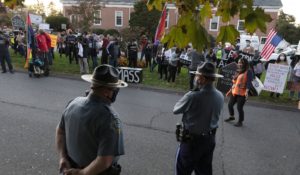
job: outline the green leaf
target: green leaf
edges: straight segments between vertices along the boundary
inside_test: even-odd
[[[223,26],[220,28],[220,32],[217,38],[217,42],[221,42],[220,41],[223,43],[227,42],[234,43],[236,39],[240,34],[236,29],[234,25],[229,25],[227,26]]]
[[[154,8],[158,10],[162,11],[164,2],[166,1],[164,0],[148,0],[147,5],[149,11],[153,10],[153,8]]]
[[[212,18],[212,11],[211,6],[209,1],[206,1],[206,2],[202,8],[200,9],[200,13],[199,18],[201,22],[201,23],[206,22],[204,21],[208,18]]]
[[[265,14],[263,9],[258,7],[253,12],[248,14],[245,18],[245,27],[248,33],[249,32],[251,34],[253,33],[258,29],[265,33],[266,31],[266,23],[271,21],[272,19],[269,14]]]

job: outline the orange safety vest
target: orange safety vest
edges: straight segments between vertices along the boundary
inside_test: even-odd
[[[237,79],[236,80],[232,80],[233,84],[232,88],[232,92],[233,96],[237,95],[244,96],[246,95],[247,83],[247,70],[245,73],[238,75]]]

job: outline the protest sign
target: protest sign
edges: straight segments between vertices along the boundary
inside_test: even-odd
[[[232,86],[232,78],[233,76],[236,72],[237,68],[237,64],[234,62],[235,63],[231,63],[222,68],[219,69],[219,74],[223,75],[225,77],[218,79],[217,85],[217,89],[224,93],[227,93],[230,89]]]
[[[15,16],[11,19],[12,21],[12,25],[14,28],[15,29],[19,29],[20,28],[25,29],[25,23],[23,19],[19,16]]]
[[[38,25],[42,23],[43,21],[43,20],[42,16],[33,14],[29,14],[31,21],[32,24],[34,24]]]
[[[49,36],[51,40],[51,47],[54,47],[52,48],[56,47],[57,43],[57,36],[55,35],[49,34]]]
[[[264,83],[264,90],[279,93],[283,93],[283,92],[287,78],[287,75],[289,71],[289,66],[285,65],[275,64],[269,64],[267,71],[266,76]]]
[[[121,67],[116,68],[118,69],[119,73],[119,78],[126,82],[133,83],[141,83],[143,78],[142,69],[140,68]]]
[[[187,65],[187,66],[191,64],[191,60],[189,58],[187,53],[185,52],[184,52],[180,55],[179,59],[180,63],[184,64],[182,65]]]

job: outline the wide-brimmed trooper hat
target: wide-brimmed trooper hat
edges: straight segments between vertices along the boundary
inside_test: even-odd
[[[117,69],[110,65],[104,64],[95,68],[93,74],[90,74],[82,75],[81,78],[86,81],[91,83],[91,87],[100,87],[102,86],[116,88],[123,88],[128,86],[129,85],[125,82],[119,79],[119,73]]]
[[[197,71],[195,71],[196,76],[197,75],[202,75],[208,77],[222,78],[224,76],[220,74],[218,74],[216,73],[216,69],[214,64],[210,62],[204,62],[202,65],[197,68]]]

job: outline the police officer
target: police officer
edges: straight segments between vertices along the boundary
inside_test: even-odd
[[[0,31],[0,60],[2,69],[2,73],[6,73],[7,71],[5,63],[6,62],[8,66],[10,72],[13,73],[14,73],[12,64],[11,63],[10,55],[9,51],[8,47],[9,49],[9,39],[5,36],[4,35],[2,31]]]
[[[195,83],[198,87],[198,91],[190,91],[183,96],[175,105],[173,111],[174,114],[183,114],[182,120],[183,124],[183,131],[180,137],[181,142],[178,149],[176,159],[176,175],[189,175],[194,171],[196,175],[212,175],[212,163],[213,153],[215,146],[215,135],[218,125],[218,121],[223,107],[224,99],[223,94],[214,87],[213,82],[219,77],[223,76],[215,73],[215,65],[210,62],[204,62],[201,66],[197,68],[195,79]]]
[[[61,120],[56,129],[56,143],[58,152],[60,157],[59,166],[60,170],[64,175],[75,174],[89,174],[97,175],[101,173],[114,174],[120,173],[120,167],[117,163],[119,156],[124,154],[123,137],[121,123],[117,113],[111,105],[115,101],[120,88],[126,87],[128,84],[120,80],[118,70],[111,66],[105,64],[96,67],[92,75],[83,75],[82,79],[91,83],[91,90],[87,97],[78,97],[69,103],[64,111]]]

